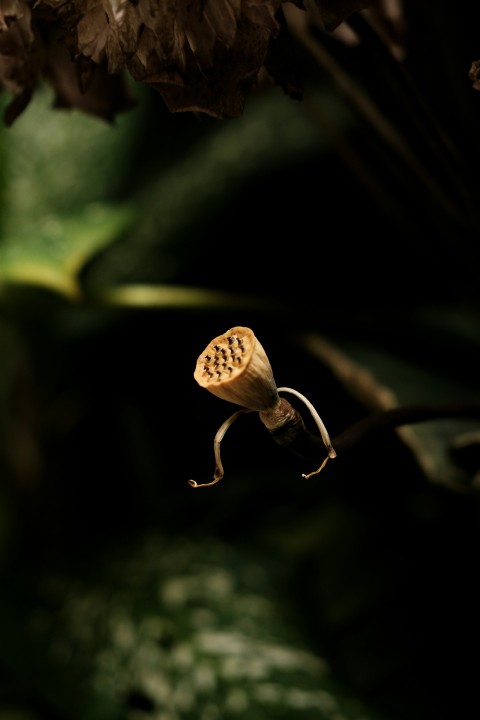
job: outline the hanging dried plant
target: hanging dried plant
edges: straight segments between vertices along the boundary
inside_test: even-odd
[[[307,479],[321,472],[329,460],[350,450],[374,434],[389,429],[439,418],[480,418],[480,404],[477,400],[467,403],[441,403],[433,405],[408,405],[390,408],[371,414],[351,425],[331,440],[325,425],[314,407],[306,397],[296,390],[288,387],[277,387],[269,360],[263,347],[251,329],[243,326],[236,326],[212,340],[197,359],[194,376],[197,383],[217,397],[242,407],[230,416],[219,428],[214,439],[215,470],[212,481],[204,483],[188,480],[192,487],[209,487],[219,482],[225,476],[219,448],[226,432],[237,418],[246,413],[258,412],[259,417],[275,442],[302,458],[322,459],[319,468],[301,476]],[[310,432],[307,428],[300,413],[279,393],[291,393],[304,403],[309,410],[319,432],[319,436]]]
[[[283,0],[195,0],[186,4],[150,0],[0,0],[0,91],[8,91],[13,97],[4,117],[10,125],[27,106],[40,80],[46,79],[54,88],[57,106],[77,108],[108,120],[132,106],[133,100],[125,80],[128,74],[134,81],[149,85],[161,94],[171,112],[190,111],[202,112],[218,118],[233,118],[242,114],[247,97],[263,68],[286,93],[298,99],[302,87],[295,80],[286,55],[288,27],[284,21],[283,4],[291,4],[306,12],[314,11],[327,30],[332,30],[353,12],[371,5],[369,0],[347,0],[304,3],[300,0],[288,3]],[[275,51],[276,44],[281,47],[281,52]]]
[[[316,423],[328,453],[318,470],[303,476],[307,478],[321,471],[329,458],[335,458],[336,454],[322,420],[310,402],[299,391],[286,387],[277,388],[270,363],[263,347],[249,327],[236,326],[211,341],[197,360],[194,376],[199,385],[224,400],[243,406],[242,410],[237,411],[224,422],[217,432],[214,442],[215,468],[213,481],[200,484],[193,480],[188,481],[192,487],[203,487],[215,484],[223,478],[224,472],[220,454],[220,444],[227,430],[240,415],[249,412],[257,411],[262,422],[272,434],[291,426],[304,428],[303,421],[298,413],[285,398],[280,397],[279,392],[292,393],[307,405]]]

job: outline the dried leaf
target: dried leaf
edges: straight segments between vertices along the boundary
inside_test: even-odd
[[[138,47],[127,66],[135,81],[151,84],[164,98],[171,112],[190,111],[202,112],[219,118],[236,117],[242,113],[247,96],[265,60],[270,40],[279,33],[279,26],[274,14],[280,3],[274,2],[236,3],[226,2],[222,5],[226,22],[220,35],[217,30],[218,15],[214,24],[211,6],[208,2],[200,21],[198,12],[188,16],[185,10],[146,16],[141,2],[135,10],[143,13],[145,25]],[[167,35],[170,40],[169,46],[165,43],[166,28],[171,28]]]
[[[370,7],[374,4],[374,0],[312,0],[318,10],[326,31],[330,32],[334,30],[354,12]]]
[[[473,62],[470,68],[469,73],[469,77],[472,82],[472,85],[475,90],[480,90],[480,60],[478,60]]]
[[[40,60],[40,50],[31,26],[31,12],[26,0],[0,0],[0,90],[6,90],[15,97],[7,109],[5,116],[7,125],[11,125],[16,118],[28,104],[38,80]]]
[[[104,66],[98,67],[90,60],[86,58],[78,58],[76,63],[72,61],[66,48],[61,43],[51,41],[48,46],[48,52],[43,74],[55,91],[55,108],[76,108],[90,115],[98,117],[111,122],[117,114],[133,108],[136,101],[129,88],[124,74],[109,75]]]
[[[106,57],[108,73],[117,73],[124,65],[124,60],[120,45],[119,30],[111,4],[108,0],[83,0],[84,12],[76,27],[78,51],[84,56],[100,66]]]
[[[303,84],[293,49],[292,37],[290,33],[283,13],[279,13],[278,17],[280,29],[278,35],[270,42],[266,59],[265,60],[265,68],[272,80],[292,99],[301,100],[303,96]]]
[[[2,87],[13,93],[21,92],[29,80],[31,82],[31,69],[28,63],[24,59],[28,59],[34,44],[34,34],[31,28],[31,11],[25,0],[0,0],[0,82]]]
[[[291,54],[284,57],[289,31],[281,13],[286,0],[194,0],[188,3],[152,0],[71,0],[37,0],[30,6],[26,0],[0,0],[0,86],[15,96],[7,115],[10,124],[28,104],[41,76],[46,77],[55,88],[58,106],[75,108],[108,119],[132,105],[119,77],[126,69],[136,82],[148,84],[161,94],[171,112],[187,111],[200,112],[219,118],[234,118],[242,115],[247,97],[257,82],[262,69],[266,68],[272,79],[291,97],[299,99],[303,95]],[[325,29],[333,29],[351,13],[373,4],[364,0],[310,1]],[[292,3],[305,11],[306,3],[296,0]]]

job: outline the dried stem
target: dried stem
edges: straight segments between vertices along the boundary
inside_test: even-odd
[[[322,421],[309,401],[297,391],[283,387],[278,390],[293,393],[307,405],[320,431],[320,437],[307,430],[301,414],[284,398],[280,398],[278,402],[268,410],[259,412],[260,418],[276,442],[298,456],[321,463],[318,469],[302,476],[307,479],[321,472],[328,460],[349,451],[375,433],[407,425],[439,419],[464,418],[480,418],[480,402],[427,405],[416,404],[393,408],[374,413],[352,424],[331,440]],[[189,484],[194,488],[211,486],[219,482],[224,476],[224,471],[220,451],[221,442],[227,430],[240,415],[254,411],[246,407],[234,413],[221,425],[214,438],[215,467],[213,480],[206,483],[198,483],[194,480],[188,480]]]
[[[347,452],[379,431],[392,429],[405,425],[437,419],[462,418],[480,418],[480,401],[478,402],[429,405],[411,405],[394,408],[372,414],[352,424],[330,441],[338,456]],[[269,429],[274,441],[301,457],[317,461],[324,456],[325,448],[323,441],[306,428],[300,415],[296,413],[291,416],[290,421],[275,429]]]
[[[277,392],[287,392],[293,394],[298,398],[303,401],[308,408],[319,430],[323,442],[328,451],[328,457],[333,458],[336,456],[336,452],[332,445],[328,432],[322,420],[314,407],[306,397],[296,390],[288,387],[280,387]]]
[[[220,448],[221,442],[226,432],[236,419],[241,415],[253,411],[248,409],[241,409],[230,416],[221,426],[215,435],[214,442],[215,467],[213,480],[206,483],[198,483],[192,479],[188,481],[191,486],[196,488],[203,487],[209,487],[219,482],[224,477],[224,471],[221,459]]]

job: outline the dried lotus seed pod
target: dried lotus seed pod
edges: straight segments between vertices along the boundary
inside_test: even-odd
[[[236,326],[211,341],[197,360],[194,377],[198,384],[220,398],[251,410],[263,411],[276,407],[280,400],[270,363],[264,349],[251,329],[247,327]]]

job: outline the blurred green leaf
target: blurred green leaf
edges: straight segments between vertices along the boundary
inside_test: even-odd
[[[21,115],[13,126],[2,130],[0,137],[0,153],[4,163],[3,173],[8,182],[4,182],[3,191],[2,235],[7,236],[23,234],[24,229],[35,228],[37,220],[51,214],[73,214],[89,203],[118,200],[128,179],[128,170],[138,144],[138,133],[144,113],[143,105],[119,118],[113,125],[75,111],[52,109],[53,94],[47,87],[39,89],[27,112]]]
[[[59,215],[46,215],[38,222],[34,235],[31,230],[27,233],[8,237],[0,246],[0,283],[25,283],[45,287],[60,293],[73,301],[81,296],[79,273],[92,256],[116,240],[134,220],[134,213],[130,207],[117,207],[96,203],[88,205],[76,214],[68,217]]]
[[[161,285],[132,284],[108,287],[99,294],[99,299],[106,304],[121,307],[144,308],[192,308],[203,310],[215,308],[264,311],[278,309],[278,304],[263,298],[247,295],[240,295],[203,288],[186,287],[177,285]]]
[[[142,106],[111,125],[78,112],[52,111],[52,93],[45,87],[37,92],[28,112],[23,114],[11,128],[2,128],[0,135],[0,158],[2,162],[0,181],[0,283],[22,283],[46,287],[74,300],[80,296],[79,273],[92,256],[116,240],[135,219],[133,204],[119,201],[128,175],[127,170],[137,143],[136,128],[142,116]]]

